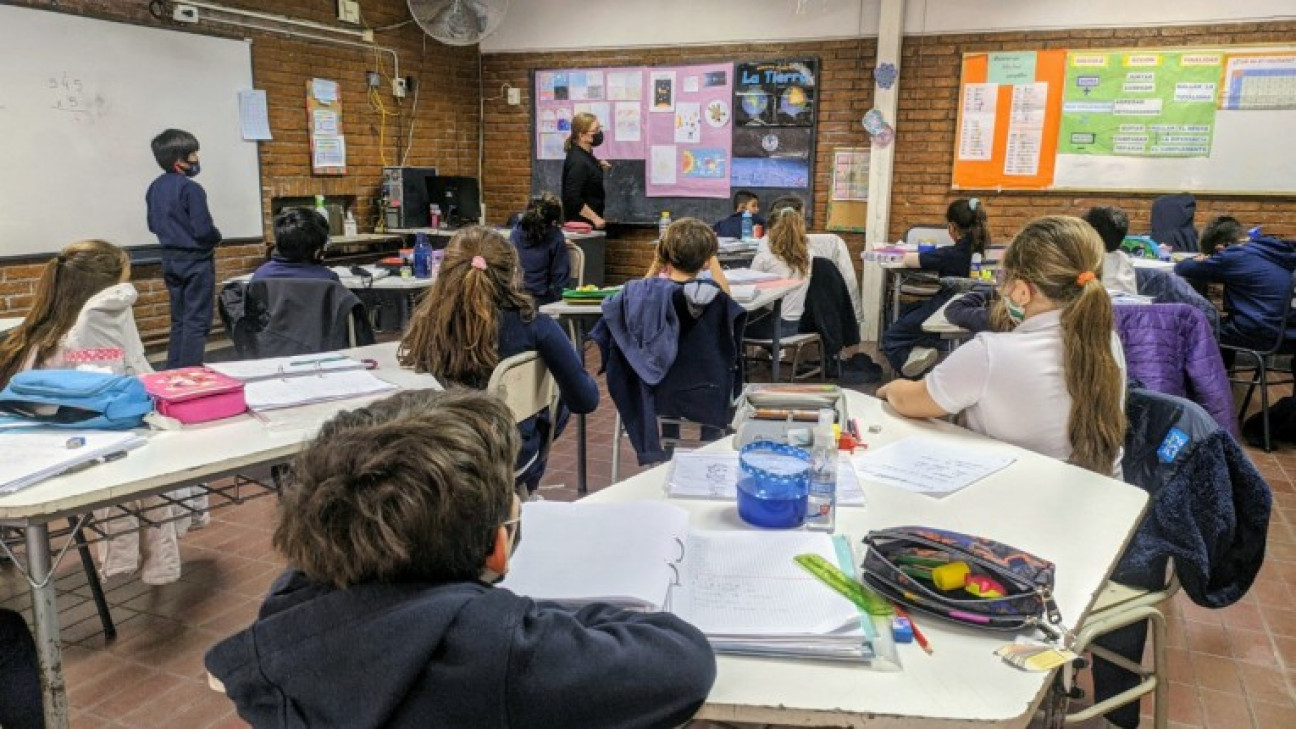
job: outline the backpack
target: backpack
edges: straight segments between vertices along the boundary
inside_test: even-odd
[[[50,369],[25,371],[14,376],[0,394],[0,411],[38,426],[85,429],[124,430],[142,426],[147,415],[153,411],[153,404],[142,382],[136,377],[86,371]]]
[[[1287,396],[1270,405],[1269,412],[1270,431],[1272,444],[1287,443],[1296,443],[1296,397]],[[1264,413],[1258,412],[1248,417],[1242,425],[1242,438],[1249,446],[1263,448],[1263,421]]]

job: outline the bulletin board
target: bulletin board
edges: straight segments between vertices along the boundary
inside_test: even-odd
[[[963,61],[952,186],[956,189],[1028,189],[1037,190],[1175,192],[1287,196],[1296,190],[1296,145],[1285,143],[1296,123],[1296,46],[1266,47],[1158,48],[1061,50],[965,54]]]
[[[663,209],[676,218],[691,216],[713,221],[732,214],[732,191],[751,188],[766,205],[780,195],[793,194],[813,200],[814,131],[817,118],[818,58],[671,66],[535,70],[532,191],[560,191],[565,139],[569,136],[572,115],[584,110],[595,114],[603,123],[605,141],[595,154],[613,163],[604,180],[606,196],[604,218],[613,223],[656,223]]]

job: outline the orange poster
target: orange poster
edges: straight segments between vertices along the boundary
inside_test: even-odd
[[[1048,189],[1053,182],[1065,68],[1066,50],[1028,52],[968,54],[964,56],[961,77],[952,185],[956,189]]]

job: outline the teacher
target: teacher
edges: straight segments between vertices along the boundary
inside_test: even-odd
[[[593,154],[593,148],[601,145],[604,137],[600,121],[592,113],[582,112],[574,115],[571,124],[570,135],[564,145],[566,156],[563,168],[561,197],[566,221],[582,221],[590,224],[596,229],[603,229],[606,223],[603,217],[605,198],[603,174],[611,165],[608,161],[599,161]]]

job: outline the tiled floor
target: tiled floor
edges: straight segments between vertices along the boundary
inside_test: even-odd
[[[275,505],[271,498],[214,513],[211,525],[182,539],[183,578],[175,584],[152,588],[135,579],[116,578],[105,584],[119,633],[115,641],[105,642],[77,559],[65,559],[58,578],[66,673],[74,727],[243,727],[227,698],[208,689],[201,660],[208,646],[252,621],[263,592],[284,564],[270,547]],[[1272,454],[1250,451],[1274,491],[1275,508],[1269,531],[1267,562],[1254,589],[1239,604],[1217,612],[1196,607],[1181,592],[1168,607],[1170,714],[1174,727],[1251,728],[1296,728],[1296,517],[1296,451],[1289,449]],[[613,410],[606,396],[598,412],[588,418],[590,486],[595,490],[610,483]],[[576,430],[572,429],[556,443],[543,493],[547,499],[569,500],[576,497]],[[0,605],[25,611],[29,605],[25,584],[11,565],[0,567]],[[622,443],[622,479],[639,471],[628,443]]]

